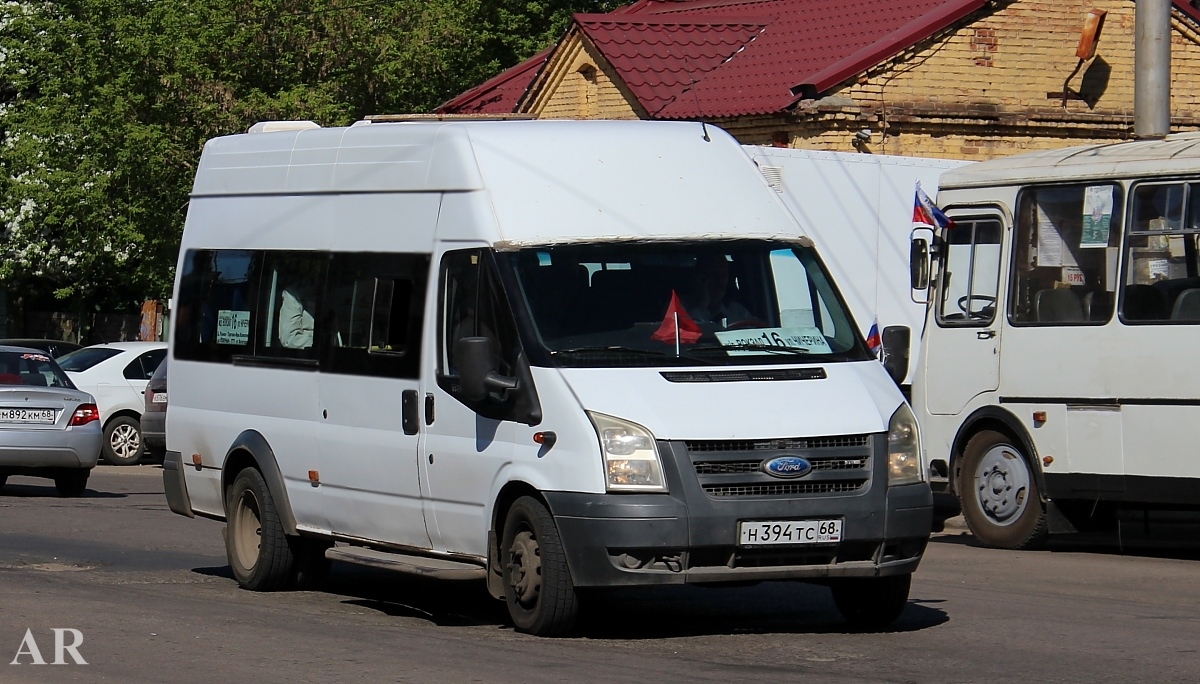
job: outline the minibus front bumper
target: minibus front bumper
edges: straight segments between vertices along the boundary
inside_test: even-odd
[[[916,570],[930,536],[933,511],[932,492],[926,483],[887,487],[885,471],[874,468],[876,484],[851,495],[827,494],[789,498],[751,497],[724,501],[708,496],[695,478],[687,477],[690,463],[685,449],[660,442],[670,494],[603,494],[544,492],[557,525],[575,585],[585,587],[722,583],[771,580],[811,580],[910,574]],[[822,544],[739,545],[739,523],[748,521],[827,520],[842,520],[842,541]]]

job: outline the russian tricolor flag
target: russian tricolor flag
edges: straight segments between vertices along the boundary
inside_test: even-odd
[[[919,181],[917,181],[914,201],[913,222],[939,228],[953,228],[955,223],[939,209],[923,190]]]
[[[877,356],[881,347],[881,339],[878,327],[877,319],[872,325],[868,332],[866,339],[866,343],[870,351]]]

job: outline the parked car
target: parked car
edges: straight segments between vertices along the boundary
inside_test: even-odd
[[[100,457],[106,462],[115,465],[132,465],[141,461],[144,451],[141,433],[140,418],[144,408],[143,394],[150,378],[168,352],[166,342],[118,342],[82,348],[59,359],[59,364],[77,387],[92,394],[99,409],[104,438]]]
[[[102,433],[98,409],[92,396],[78,389],[50,356],[39,349],[0,346],[0,488],[12,474],[52,478],[60,496],[77,497],[83,493],[92,468],[96,465],[101,447]]]
[[[83,347],[78,344],[60,340],[25,338],[9,338],[0,340],[0,345],[36,349],[46,352],[52,357],[56,359]]]
[[[168,397],[167,384],[167,374],[168,360],[164,358],[148,382],[144,395],[144,410],[140,420],[142,438],[146,454],[159,460],[165,452],[165,421]]]

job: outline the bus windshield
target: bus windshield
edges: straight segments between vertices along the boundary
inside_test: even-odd
[[[539,343],[560,366],[748,365],[865,360],[871,358],[842,300],[812,248],[782,241],[700,241],[680,243],[642,242],[546,246],[499,255],[510,260]]]

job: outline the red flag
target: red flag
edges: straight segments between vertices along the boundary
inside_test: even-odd
[[[659,328],[652,334],[651,339],[666,343],[674,342],[678,338],[679,342],[687,344],[695,343],[702,335],[701,330],[683,307],[675,291],[672,290],[671,299],[663,320]]]

